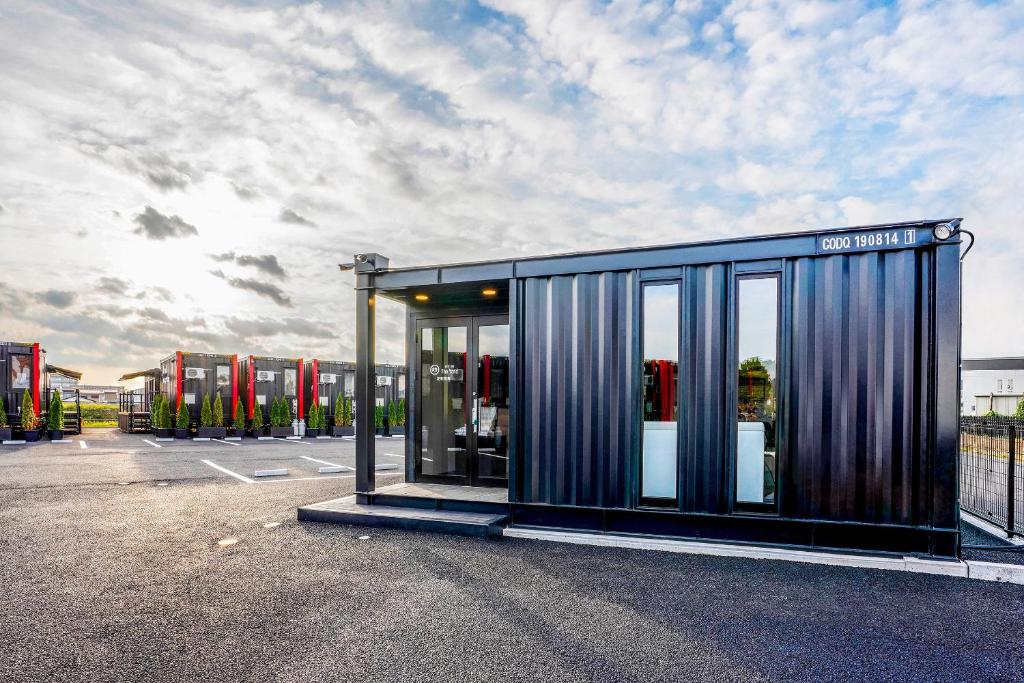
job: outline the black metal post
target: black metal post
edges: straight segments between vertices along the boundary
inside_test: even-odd
[[[375,431],[374,416],[376,385],[375,368],[375,294],[372,284],[372,275],[360,274],[357,269],[356,298],[356,380],[355,393],[356,413],[355,417],[356,437],[356,493],[371,493],[375,488]]]
[[[1015,525],[1015,452],[1016,430],[1015,425],[1011,424],[1008,427],[1008,437],[1007,492],[1007,524],[1006,528],[1009,536],[1013,536]]]

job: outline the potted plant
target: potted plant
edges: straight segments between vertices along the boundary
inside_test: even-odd
[[[24,390],[22,400],[21,425],[24,435],[25,442],[34,442],[39,439],[38,420],[31,394],[28,390]]]
[[[242,404],[240,399],[236,399],[236,403],[234,407],[234,419],[232,429],[232,436],[242,437],[244,435],[245,427],[245,419]]]
[[[401,399],[397,402],[396,419],[393,425],[401,428],[397,431],[404,432],[405,430],[406,420],[405,401],[404,399]]]
[[[188,409],[183,397],[179,397],[175,426],[175,438],[187,438],[189,433],[189,423],[190,421]]]
[[[0,441],[7,441],[11,440],[11,429],[8,423],[6,408],[3,397],[0,395]]]
[[[354,435],[354,429],[352,425],[352,408],[351,399],[339,397],[336,401],[334,422],[336,422],[332,428],[332,436],[350,436]]]
[[[204,396],[200,412],[200,422],[197,432],[197,438],[214,438],[223,439],[226,435],[226,430],[223,426],[223,409],[218,392],[215,405],[220,408],[218,417],[217,412],[211,404],[208,394]]]
[[[171,424],[171,419],[169,403],[168,399],[162,394],[158,394],[154,399],[154,412],[155,418],[151,418],[154,435],[159,438],[173,438],[175,434]]]
[[[283,438],[292,435],[290,408],[285,397],[280,397],[274,401],[275,408],[272,408],[271,423],[271,436],[278,438]]]
[[[397,401],[393,401],[388,403],[387,424],[388,428],[387,431],[388,435],[392,435],[396,434],[400,431],[398,428],[400,424],[399,419],[399,409]]]
[[[313,438],[319,436],[321,429],[321,408],[317,405],[310,406],[305,433],[305,436]]]
[[[47,428],[49,432],[51,441],[63,441],[64,417],[63,406],[59,391],[54,390],[49,405],[47,417]]]
[[[258,403],[254,406],[253,417],[251,423],[251,428],[253,436],[257,438],[264,435],[265,431],[263,412],[262,408]]]
[[[374,407],[374,415],[375,431],[378,436],[386,435],[385,420],[385,410],[384,406],[378,406],[380,405]]]

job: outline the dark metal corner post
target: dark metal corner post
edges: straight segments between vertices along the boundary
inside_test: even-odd
[[[375,415],[376,398],[375,347],[375,298],[374,273],[387,268],[388,260],[377,254],[362,254],[355,257],[354,269],[356,278],[356,378],[355,394],[356,412],[355,418],[356,446],[356,493],[369,493],[375,490]]]

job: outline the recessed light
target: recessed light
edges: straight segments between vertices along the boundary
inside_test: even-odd
[[[493,288],[486,288],[482,290],[482,294],[489,297],[496,296],[498,292]]]
[[[414,298],[415,298],[416,301],[421,301],[421,302],[430,300],[429,299],[429,295],[421,293],[420,294],[416,294]]]

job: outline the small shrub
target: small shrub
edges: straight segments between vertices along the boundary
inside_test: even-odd
[[[0,428],[4,428],[8,427],[8,423],[4,398],[0,395]]]
[[[219,392],[217,392],[212,408],[212,415],[211,426],[216,427],[220,427],[224,426],[224,412],[222,400]]]
[[[205,395],[203,399],[200,411],[200,427],[207,428],[212,426],[212,412],[211,403],[208,395]]]
[[[64,411],[62,402],[59,391],[54,390],[49,405],[47,417],[47,428],[51,431],[61,431],[64,427]]]
[[[33,402],[30,390],[24,390],[22,398],[21,426],[23,430],[35,430],[38,421]]]
[[[387,408],[388,425],[392,426],[398,426],[398,408],[396,402],[393,401],[388,403]]]
[[[1020,418],[1024,418],[1024,400],[1018,403],[1018,404],[1013,417]]]
[[[179,397],[175,427],[178,429],[188,429],[189,425],[189,412],[184,398]]]
[[[171,416],[170,412],[169,401],[166,396],[161,395],[159,425],[162,428],[167,429],[171,429]]]
[[[996,418],[1002,416],[991,408],[987,413],[985,413],[983,417],[990,418]]]
[[[233,425],[236,431],[244,431],[245,427],[245,419],[243,407],[240,399],[236,399],[236,403],[234,409],[234,420]]]
[[[396,424],[399,426],[404,426],[406,422],[406,408],[404,399],[400,399],[397,403],[397,420]]]
[[[262,407],[257,402],[253,408],[252,428],[254,432],[258,432],[262,430],[264,426],[264,419]]]
[[[384,420],[385,410],[383,406],[376,405],[374,409],[374,420],[376,428],[381,429],[384,427]]]

